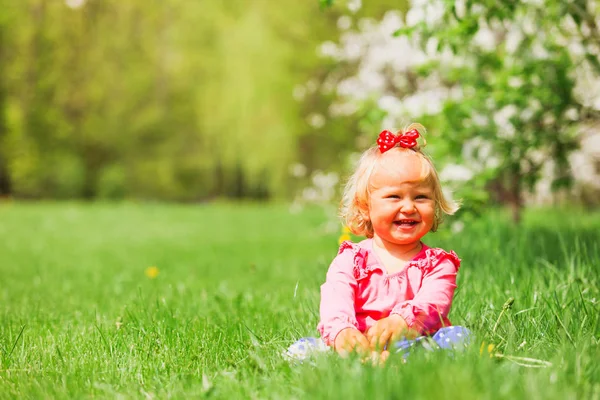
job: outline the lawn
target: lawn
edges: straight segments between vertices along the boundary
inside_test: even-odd
[[[397,356],[381,367],[364,364],[354,358],[342,359],[332,354],[316,358],[313,362],[291,366],[280,354],[296,338],[317,335],[319,290],[329,263],[337,251],[338,228],[331,228],[332,214],[316,207],[292,215],[284,205],[227,204],[172,205],[151,204],[1,203],[0,208],[0,398],[210,398],[479,399],[600,399],[600,212],[546,209],[526,212],[521,226],[512,225],[503,212],[494,212],[453,235],[448,229],[425,237],[427,244],[455,250],[463,260],[451,320],[475,332],[473,343],[463,354],[415,352],[404,365]]]

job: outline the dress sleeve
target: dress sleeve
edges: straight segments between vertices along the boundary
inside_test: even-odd
[[[440,249],[438,254],[434,256],[430,267],[425,269],[421,287],[412,300],[405,301],[398,304],[392,309],[392,314],[397,314],[404,318],[409,327],[417,331],[421,334],[436,330],[440,327],[450,324],[447,318],[449,313],[456,285],[456,278],[458,269],[460,265],[460,259],[452,252],[448,253]]]
[[[336,336],[344,329],[358,326],[356,318],[355,307],[355,293],[357,286],[357,282],[353,272],[354,270],[353,259],[350,252],[341,252],[333,261],[327,273],[325,284],[321,285],[320,319],[318,326],[322,338],[328,346],[333,346]]]

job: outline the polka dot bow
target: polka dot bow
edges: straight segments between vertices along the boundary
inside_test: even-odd
[[[378,147],[382,154],[394,147],[398,144],[404,148],[414,148],[417,144],[417,138],[419,137],[419,133],[417,129],[413,129],[402,134],[396,135],[389,131],[385,130],[381,132],[377,141]]]

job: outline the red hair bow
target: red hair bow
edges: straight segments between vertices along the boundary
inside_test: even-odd
[[[377,141],[378,146],[381,153],[383,153],[389,150],[399,143],[401,147],[406,148],[414,148],[417,144],[417,138],[419,137],[419,133],[417,129],[413,129],[402,134],[396,135],[389,131],[385,130],[381,132]]]

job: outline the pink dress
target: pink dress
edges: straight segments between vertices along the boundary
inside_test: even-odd
[[[447,317],[450,309],[456,285],[456,277],[460,264],[460,259],[453,251],[447,252],[439,248],[431,248],[423,244],[420,252],[399,272],[389,275],[373,251],[373,239],[366,239],[356,244],[348,241],[342,243],[338,254],[330,265],[325,282],[321,287],[320,320],[318,327],[322,338],[328,346],[332,346],[338,333],[345,328],[354,327],[365,333],[375,322],[392,314],[397,314],[403,317],[409,326],[422,334],[432,334],[442,327],[452,325]]]

